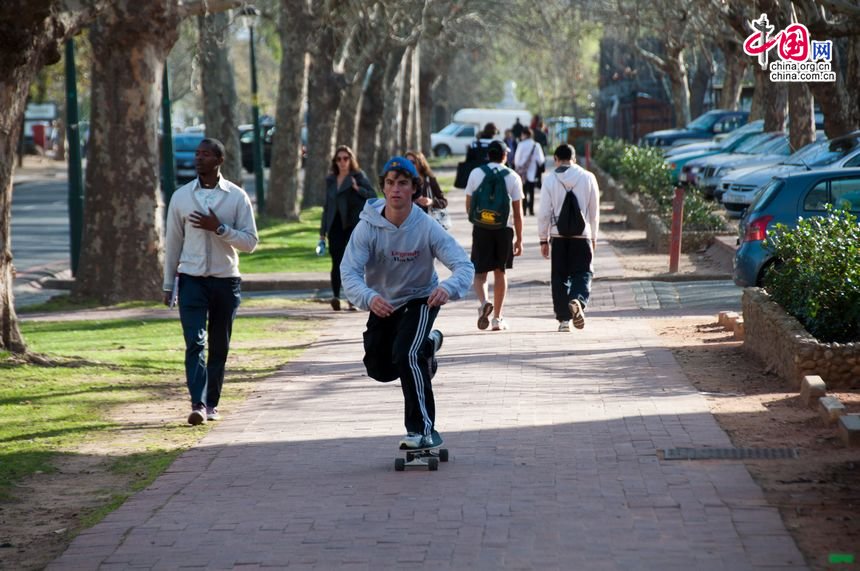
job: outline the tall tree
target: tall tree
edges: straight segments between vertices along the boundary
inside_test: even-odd
[[[230,19],[227,12],[198,16],[200,65],[202,78],[201,82],[204,120],[207,137],[213,137],[223,142],[226,150],[226,157],[220,171],[224,177],[242,187],[242,170],[238,123],[237,97],[233,69],[230,61],[229,44],[227,40],[230,36]]]
[[[299,208],[302,131],[304,121],[303,106],[307,93],[308,53],[310,40],[314,37],[309,0],[282,0],[278,29],[281,43],[282,54],[281,58],[277,107],[277,126],[273,138],[267,214],[279,218],[294,220],[299,219]]]
[[[240,2],[228,0],[153,0],[146,2],[115,0],[109,9],[101,12],[92,29],[93,61],[93,109],[87,173],[83,240],[78,272],[72,292],[73,297],[95,299],[102,303],[152,298],[161,289],[163,204],[159,182],[158,114],[163,67],[167,54],[178,36],[179,23],[185,18],[235,7]]]
[[[0,5],[0,114],[0,349],[20,353],[26,353],[26,346],[20,332],[14,307],[12,257],[10,243],[10,226],[14,156],[21,133],[28,89],[42,66],[60,61],[63,42],[74,34],[109,3],[105,1],[93,0],[86,2],[75,0],[4,0]]]

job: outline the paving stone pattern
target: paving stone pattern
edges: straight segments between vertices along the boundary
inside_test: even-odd
[[[400,383],[381,384],[367,378],[361,364],[364,315],[344,313],[322,323],[320,340],[268,381],[240,409],[225,411],[225,420],[146,489],[83,534],[47,569],[383,569],[686,570],[807,569],[802,557],[779,517],[741,462],[732,460],[661,461],[657,449],[688,447],[731,447],[730,441],[644,317],[655,314],[652,306],[641,307],[633,284],[611,280],[597,281],[585,330],[560,334],[551,313],[547,263],[534,254],[536,241],[513,269],[507,332],[478,332],[475,297],[444,307],[436,324],[446,335],[436,379],[437,425],[452,456],[437,472],[392,469],[403,420]],[[620,268],[608,244],[599,245],[597,268]]]

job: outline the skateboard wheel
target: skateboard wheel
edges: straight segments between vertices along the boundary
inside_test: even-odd
[[[448,462],[449,460],[449,453],[448,449],[443,448],[439,450],[439,460],[442,462]]]
[[[432,457],[428,459],[428,467],[429,471],[437,471],[438,469],[439,463],[439,459],[434,457]]]
[[[396,458],[394,463],[395,471],[404,471],[405,469],[405,460],[402,458]]]

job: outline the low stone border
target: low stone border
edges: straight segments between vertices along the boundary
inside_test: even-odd
[[[646,236],[651,249],[657,253],[666,254],[670,253],[671,233],[669,228],[659,216],[650,213],[647,218]],[[696,252],[706,248],[715,242],[716,236],[721,235],[730,235],[730,233],[713,231],[683,231],[681,241],[681,252],[686,253]]]
[[[745,288],[742,299],[742,303],[745,333],[744,350],[754,354],[787,381],[792,388],[799,390],[802,379],[807,375],[819,375],[830,389],[846,389],[860,387],[860,343],[822,343],[806,331],[799,321],[785,312],[762,288]]]

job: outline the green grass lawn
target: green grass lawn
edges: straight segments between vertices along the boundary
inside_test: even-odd
[[[300,222],[290,222],[262,217],[257,221],[260,241],[254,254],[241,254],[240,269],[242,273],[314,272],[329,272],[331,267],[331,258],[327,255],[317,257],[315,250],[319,237],[319,230],[322,213],[321,206],[302,211]]]
[[[14,483],[36,472],[51,472],[56,455],[74,453],[82,443],[99,439],[124,438],[136,414],[117,414],[155,405],[157,415],[159,403],[179,404],[182,411],[187,397],[183,371],[184,348],[179,320],[137,320],[53,322],[21,322],[21,328],[30,349],[54,360],[58,366],[40,366],[22,363],[7,353],[0,353],[0,479],[0,500],[7,500],[14,495]],[[254,380],[275,371],[299,352],[301,346],[313,337],[312,324],[302,319],[241,316],[235,322],[223,404],[228,407],[242,399]],[[185,423],[185,417],[180,415],[175,421],[162,422],[144,431],[139,441],[122,445],[130,454],[104,457],[112,471],[133,473],[131,488],[105,505],[107,511],[121,504],[125,496],[155,478],[178,454],[205,434],[206,426],[191,429]]]

